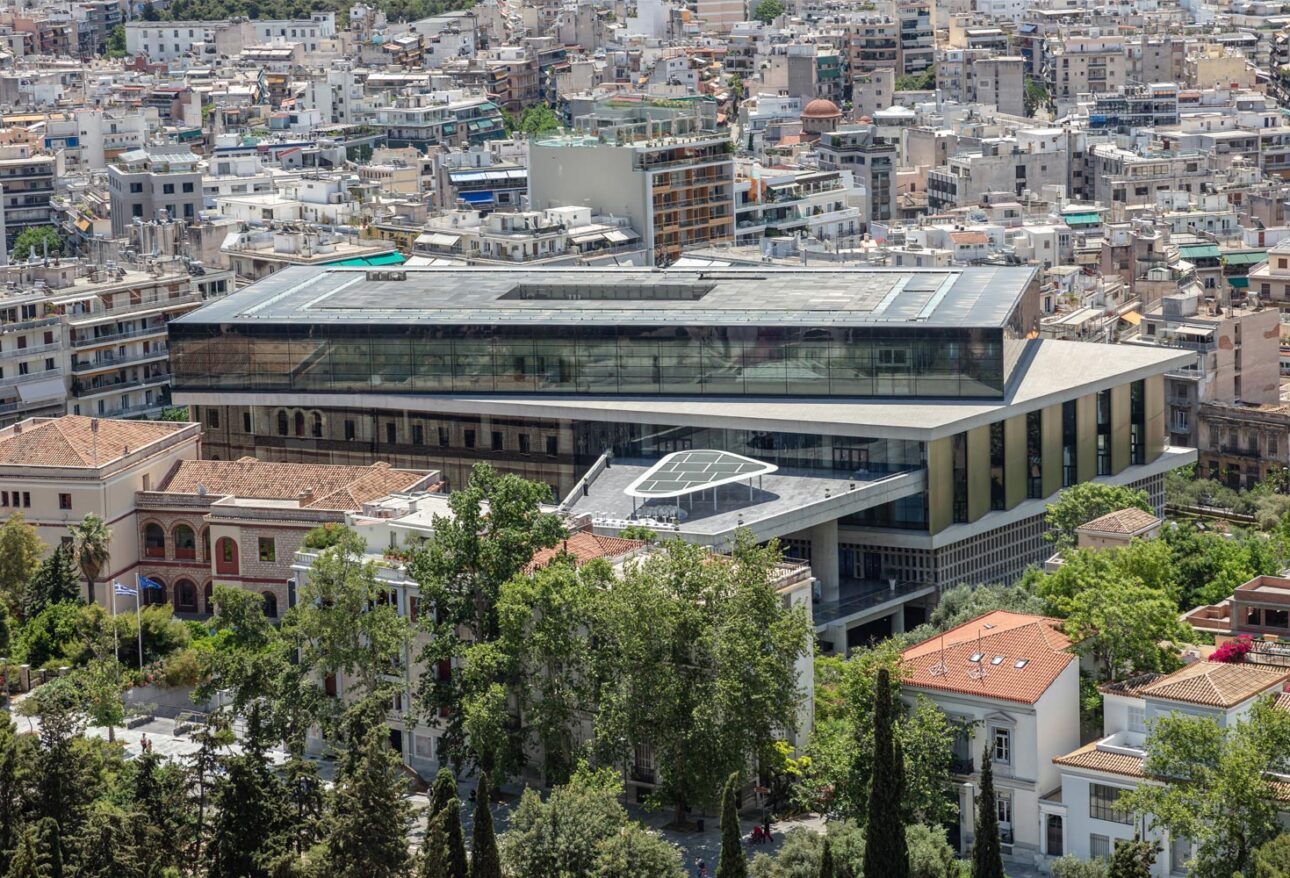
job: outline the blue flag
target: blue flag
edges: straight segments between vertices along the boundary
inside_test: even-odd
[[[145,576],[139,575],[139,586],[144,589],[150,589],[163,590],[164,586],[160,583]]]

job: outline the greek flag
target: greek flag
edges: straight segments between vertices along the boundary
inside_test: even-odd
[[[139,587],[146,590],[150,589],[161,590],[165,589],[162,584],[145,576],[139,576]]]
[[[134,589],[118,582],[113,583],[114,594],[117,596],[136,596],[138,592]]]

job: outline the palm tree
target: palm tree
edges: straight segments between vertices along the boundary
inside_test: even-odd
[[[93,513],[88,513],[81,523],[70,527],[73,543],[73,550],[81,571],[87,582],[88,601],[92,606],[95,602],[95,584],[98,576],[109,563],[109,550],[111,531],[101,517]]]

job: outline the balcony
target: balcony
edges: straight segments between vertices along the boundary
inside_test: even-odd
[[[60,378],[63,373],[61,369],[55,369],[8,376],[0,378],[0,386],[13,386],[43,379]]]
[[[96,386],[86,385],[78,381],[73,382],[72,395],[78,398],[85,398],[147,386],[152,386],[168,383],[171,377],[169,373],[160,375],[101,384]]]
[[[99,336],[74,338],[71,344],[75,347],[90,347],[113,343],[125,339],[134,338],[151,335],[165,334],[167,330],[165,323],[159,325],[98,335]]]
[[[906,601],[935,590],[935,586],[924,583],[898,582],[894,583],[865,580],[844,580],[841,584],[839,600],[815,603],[812,611],[814,623],[818,629],[832,623],[858,616],[885,604]]]
[[[72,367],[72,373],[83,373],[109,369],[134,363],[166,358],[168,354],[168,349],[164,347],[157,350],[122,357],[116,356],[106,356],[93,361],[73,362]]]

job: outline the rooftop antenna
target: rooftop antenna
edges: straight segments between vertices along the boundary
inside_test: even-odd
[[[97,434],[99,430],[99,422],[97,418],[91,418],[92,450],[92,459],[95,466],[97,466]]]
[[[981,632],[978,628],[977,648],[976,651],[977,660],[974,667],[968,671],[968,675],[972,680],[981,681],[989,674],[984,665],[984,654],[981,649]]]
[[[944,676],[949,670],[944,660],[944,631],[940,636],[940,649],[938,661],[928,669],[929,674],[934,677]]]

